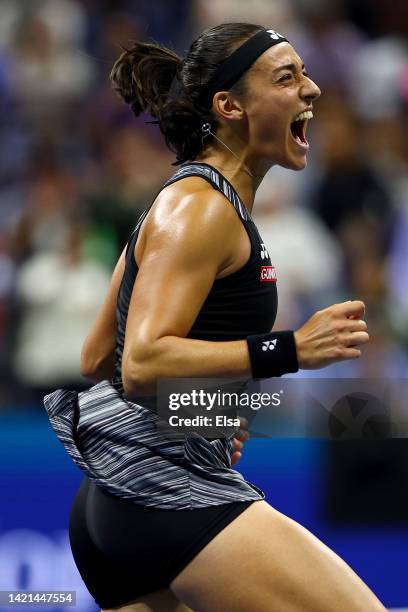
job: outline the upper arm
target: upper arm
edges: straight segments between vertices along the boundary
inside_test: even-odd
[[[81,372],[83,376],[92,376],[98,368],[102,368],[106,373],[106,377],[113,375],[114,357],[114,353],[116,342],[117,323],[116,316],[116,308],[117,298],[125,267],[125,257],[126,247],[125,247],[117,263],[113,272],[107,294],[103,303],[100,308],[93,326],[84,343],[81,354]]]
[[[174,336],[185,337],[193,324],[201,307],[211,288],[217,273],[230,262],[233,255],[234,233],[238,218],[234,209],[224,196],[213,190],[204,189],[193,195],[186,195],[174,203],[165,202],[157,206],[145,229],[145,240],[139,263],[139,269],[133,290],[129,307],[122,364],[124,369],[128,360],[132,362],[144,359],[149,346],[163,336]]]

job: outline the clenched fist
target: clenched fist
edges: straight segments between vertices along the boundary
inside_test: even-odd
[[[356,300],[333,305],[317,312],[298,330],[294,332],[299,368],[304,369],[316,369],[324,367],[338,361],[357,358],[361,356],[361,350],[357,347],[369,341],[366,322],[362,319],[365,313],[365,306],[362,301]]]

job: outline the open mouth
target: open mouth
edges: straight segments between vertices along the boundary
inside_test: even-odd
[[[291,134],[296,142],[303,148],[308,148],[309,144],[306,138],[306,131],[308,122],[313,116],[312,111],[305,111],[298,116],[290,125]]]

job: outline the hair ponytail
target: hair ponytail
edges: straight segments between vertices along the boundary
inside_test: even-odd
[[[115,63],[110,74],[110,79],[114,89],[130,106],[134,114],[138,117],[144,110],[157,120],[152,122],[159,125],[169,149],[178,155],[174,165],[195,159],[203,147],[201,127],[206,122],[211,123],[214,132],[219,124],[213,111],[199,104],[200,94],[222,62],[243,42],[262,28],[258,25],[243,23],[226,23],[206,30],[193,42],[186,56],[183,60],[173,51],[154,43],[134,42],[130,50],[122,47],[124,51]],[[237,96],[246,92],[245,75],[231,89]],[[212,138],[208,136],[205,142],[209,142]]]
[[[133,113],[138,116],[145,111],[154,117],[158,117],[168,95],[172,81],[181,63],[181,58],[174,52],[160,45],[135,41],[130,49],[122,47],[124,51],[115,63],[110,74],[110,80],[114,89],[130,106]]]

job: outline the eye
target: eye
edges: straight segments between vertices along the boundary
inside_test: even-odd
[[[292,74],[290,73],[286,73],[288,74],[284,74],[281,78],[280,76],[279,81],[284,81],[289,80],[292,76]]]
[[[309,73],[307,72],[303,72],[302,74],[307,77],[309,77]]]

